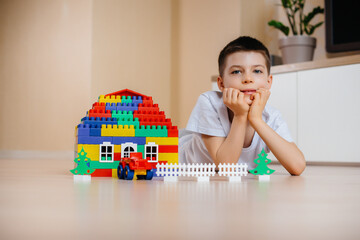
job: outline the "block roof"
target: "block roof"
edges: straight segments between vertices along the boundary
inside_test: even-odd
[[[78,129],[91,128],[96,130],[97,129],[101,130],[102,125],[114,125],[127,127],[139,132],[140,130],[157,131],[165,130],[168,132],[165,136],[176,136],[178,131],[176,126],[173,126],[171,119],[166,118],[164,111],[160,111],[158,104],[154,104],[151,96],[148,96],[128,89],[124,89],[119,91],[99,96],[98,101],[93,104],[91,109],[87,113],[85,117],[81,119],[81,124],[78,125]],[[141,135],[147,135],[144,131]],[[103,128],[109,127],[111,126],[103,126]]]

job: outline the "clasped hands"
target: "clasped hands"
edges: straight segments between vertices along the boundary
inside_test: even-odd
[[[231,88],[223,88],[223,100],[225,105],[233,112],[234,116],[242,117],[246,117],[250,122],[258,120],[262,120],[262,113],[268,100],[270,96],[270,91],[264,88],[260,88],[248,98],[246,96],[244,93],[237,89]]]

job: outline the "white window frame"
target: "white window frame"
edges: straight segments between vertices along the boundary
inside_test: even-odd
[[[124,154],[127,153],[129,153],[129,156],[126,157],[129,157],[130,157],[130,153],[132,152],[127,152],[127,151],[125,152],[125,149],[128,147],[130,147],[134,149],[134,152],[137,152],[137,144],[131,142],[127,142],[121,145],[121,158],[124,158],[125,157]]]
[[[150,154],[150,160],[147,161],[150,162],[158,162],[158,145],[153,142],[147,142],[149,143],[145,145],[144,153],[145,153],[144,159],[147,159],[147,155]],[[148,147],[150,147],[150,153],[148,153],[147,148]],[[153,150],[153,147],[157,147],[155,148],[156,150],[154,154]],[[151,159],[155,156],[156,157],[155,160],[153,160]]]
[[[99,155],[99,162],[114,162],[114,144],[111,144],[111,142],[103,142],[103,143],[98,146],[100,146]],[[101,156],[103,155],[101,154],[106,154],[106,159],[104,160],[102,160]],[[107,160],[107,158],[110,153],[111,155],[111,160]],[[111,147],[112,151],[110,152],[112,153],[108,152],[108,147]],[[105,152],[102,152],[102,147],[105,147]]]

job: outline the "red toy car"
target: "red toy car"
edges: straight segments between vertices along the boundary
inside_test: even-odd
[[[156,169],[157,161],[155,162],[148,162],[148,160],[142,158],[142,153],[140,152],[136,152],[134,153],[130,153],[130,158],[122,158],[117,169],[117,174],[119,179],[133,180],[135,176],[135,180],[138,179],[152,180],[154,173],[153,169]]]

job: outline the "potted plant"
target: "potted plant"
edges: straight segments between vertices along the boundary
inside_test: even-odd
[[[281,4],[286,14],[290,27],[286,26],[282,23],[278,21],[274,20],[269,21],[267,25],[274,27],[284,33],[287,36],[279,39],[279,47],[281,51],[282,55],[283,63],[287,64],[292,63],[307,61],[312,61],[314,52],[316,45],[316,38],[310,37],[314,32],[317,28],[323,24],[323,22],[320,22],[314,25],[310,24],[310,21],[318,14],[324,14],[324,9],[319,6],[314,8],[310,13],[304,14],[303,10],[304,8],[305,0],[281,0]],[[293,36],[289,36],[290,28]]]

